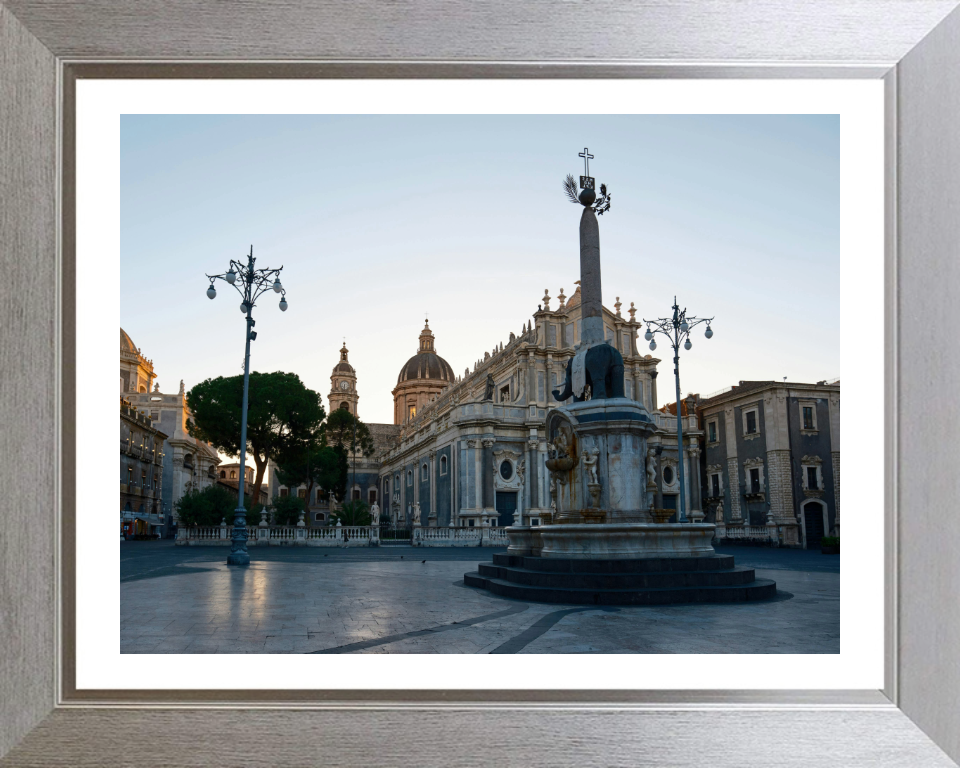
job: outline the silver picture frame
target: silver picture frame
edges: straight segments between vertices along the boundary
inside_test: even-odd
[[[959,446],[954,392],[960,373],[953,337],[960,324],[960,128],[960,0],[822,0],[812,4],[777,0],[639,0],[620,4],[435,0],[404,4],[359,0],[266,0],[256,3],[209,0],[0,0],[0,295],[0,478],[4,510],[0,533],[0,766],[447,765],[826,766],[953,766],[960,757],[960,606],[960,516],[952,511]],[[72,525],[77,488],[70,480],[75,455],[73,362],[74,262],[73,96],[77,79],[109,77],[556,78],[882,78],[886,94],[886,197],[885,324],[860,330],[885,335],[884,424],[885,509],[875,517],[885,528],[885,685],[878,691],[84,691],[75,689]]]

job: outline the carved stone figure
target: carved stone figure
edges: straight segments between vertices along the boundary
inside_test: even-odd
[[[495,384],[492,374],[488,373],[487,375],[484,394],[483,401],[489,401],[493,399]]]
[[[598,484],[597,467],[599,456],[599,450],[595,448],[590,451],[584,450],[582,454],[583,465],[587,473],[588,483],[593,484]]]
[[[655,454],[654,450],[650,449],[647,453],[646,461],[646,465],[647,487],[656,486],[656,477]]]
[[[374,526],[379,526],[380,520],[380,509],[377,503],[375,501],[370,509],[371,519],[371,524]]]
[[[714,520],[715,524],[722,524],[724,520],[724,510],[723,503],[721,500],[716,506],[714,512]]]
[[[578,395],[574,391],[572,377],[573,361],[582,354],[586,386],[590,387],[591,399],[624,398],[624,365],[621,353],[614,347],[606,343],[601,343],[589,348],[584,352],[579,352],[567,362],[565,381],[563,390],[552,390],[555,400],[562,401],[572,397],[576,403],[584,401],[585,390]]]
[[[413,525],[419,526],[421,522],[421,511],[419,502],[415,502],[413,509]]]

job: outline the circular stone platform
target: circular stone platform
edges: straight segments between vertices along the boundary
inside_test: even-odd
[[[776,596],[776,582],[766,579],[756,579],[754,569],[734,565],[733,556],[716,554],[699,557],[677,557],[622,559],[577,559],[529,557],[495,553],[492,563],[480,564],[478,571],[464,574],[464,585],[485,589],[498,596],[533,602],[600,605],[655,605],[702,602],[738,602],[768,599]]]
[[[533,527],[530,531],[533,536],[539,536],[542,546],[539,555],[543,558],[578,559],[622,559],[713,556],[715,552],[711,544],[716,530],[713,524],[602,523],[598,524],[563,524]],[[507,534],[513,545],[515,527],[507,528]],[[507,554],[520,554],[510,550]],[[517,527],[519,533],[525,529]]]

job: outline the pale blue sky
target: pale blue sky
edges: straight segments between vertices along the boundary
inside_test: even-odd
[[[238,298],[221,283],[215,301],[207,300],[205,272],[221,272],[253,244],[259,266],[282,266],[290,309],[282,314],[272,292],[255,309],[259,339],[252,344],[252,370],[290,370],[325,397],[344,335],[358,376],[359,415],[368,422],[392,422],[392,390],[402,364],[415,353],[425,311],[429,313],[438,351],[458,374],[531,318],[544,292],[571,294],[579,277],[578,208],[567,201],[560,186],[564,175],[584,172],[578,153],[590,146],[592,174],[612,191],[612,211],[600,218],[604,305],[636,303],[639,317],[668,315],[675,294],[692,315],[716,316],[712,341],[694,336],[694,348],[681,356],[681,390],[707,394],[746,378],[812,381],[839,376],[840,122],[838,116],[166,116],[127,115],[121,121],[121,325],[154,363],[162,391],[175,391],[182,377],[188,388],[208,377],[241,373],[244,333]],[[660,404],[673,401],[673,387],[661,378]],[[660,344],[661,370],[670,380],[671,366]]]

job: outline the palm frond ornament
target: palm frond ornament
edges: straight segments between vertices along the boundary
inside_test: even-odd
[[[600,192],[598,196],[594,188],[594,178],[583,175],[580,180],[580,192],[574,175],[568,174],[563,181],[564,192],[572,203],[580,204],[591,209],[598,215],[602,215],[610,209],[611,194],[608,192],[605,184],[600,184]]]

